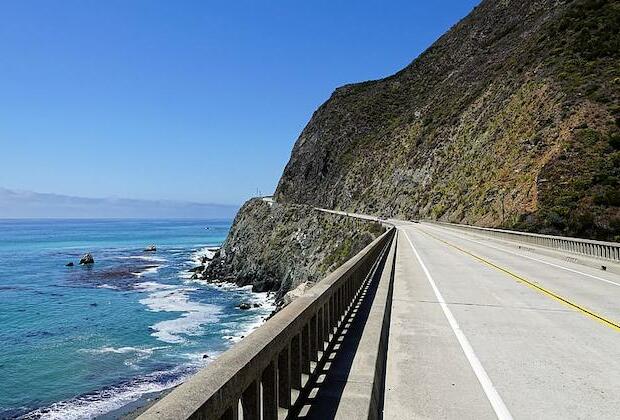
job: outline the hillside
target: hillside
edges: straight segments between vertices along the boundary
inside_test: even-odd
[[[277,203],[268,203],[259,198],[247,201],[237,215],[228,236],[221,249],[220,255],[209,264],[202,277],[212,282],[226,281],[235,283],[240,286],[252,285],[254,291],[274,291],[277,299],[302,283],[313,284],[349,259],[380,235],[384,230],[379,224],[359,221],[343,216],[325,213],[304,205],[284,205]]]
[[[403,70],[385,79],[340,87],[316,112],[297,140],[276,192],[277,202],[304,204],[405,218],[425,217],[457,222],[620,241],[620,34],[620,3],[602,0],[486,0]]]

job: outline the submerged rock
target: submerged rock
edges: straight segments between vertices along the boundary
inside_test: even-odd
[[[86,253],[80,260],[80,265],[83,265],[92,264],[95,262],[93,257],[91,253]]]

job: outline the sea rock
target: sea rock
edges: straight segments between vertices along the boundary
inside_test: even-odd
[[[74,265],[74,263],[72,262],[70,262],[65,265],[65,266],[69,267],[73,267]]]
[[[252,307],[250,303],[241,303],[238,307],[239,309],[246,310],[250,309]]]
[[[80,260],[79,264],[81,265],[85,265],[92,264],[95,262],[93,257],[91,253],[86,253]]]
[[[156,245],[152,244],[153,245],[150,245],[144,249],[144,252],[156,252],[157,250]]]
[[[201,272],[203,271],[205,267],[204,265],[199,265],[201,266],[194,267],[188,270],[190,272]]]
[[[263,306],[259,303],[254,303],[253,306],[255,308],[256,308]]]

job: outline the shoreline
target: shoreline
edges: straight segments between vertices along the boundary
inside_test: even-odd
[[[242,287],[233,282],[210,283],[204,280],[186,278],[187,267],[191,267],[202,254],[214,254],[219,247],[211,245],[197,250],[189,250],[185,262],[177,272],[176,277],[180,287],[194,287],[198,289],[218,289],[228,295],[224,300],[235,305],[231,311],[237,311],[236,321],[230,329],[218,337],[223,343],[223,348],[219,349],[209,346],[202,349],[196,348],[195,357],[202,360],[186,370],[180,365],[174,368],[176,379],[169,376],[170,386],[166,388],[166,383],[158,380],[152,390],[142,386],[142,378],[150,383],[149,374],[136,376],[128,382],[135,382],[134,386],[125,382],[109,385],[114,394],[104,392],[106,388],[80,395],[64,400],[57,401],[50,405],[36,408],[20,414],[15,418],[64,418],[131,419],[135,418],[174,389],[218,358],[220,354],[229,349],[263,324],[275,307],[275,298],[273,294],[262,292],[252,292],[248,286]],[[117,398],[116,388],[122,388],[135,399],[129,400],[125,397]],[[249,302],[257,305],[248,310],[240,309],[240,303]],[[70,412],[63,413],[67,405],[73,405]],[[74,402],[85,405],[77,411]],[[203,355],[208,355],[208,359],[203,360]],[[111,411],[104,412],[106,406]],[[138,281],[141,276],[136,276]]]

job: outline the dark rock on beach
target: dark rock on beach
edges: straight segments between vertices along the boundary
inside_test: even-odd
[[[86,253],[80,260],[80,265],[85,265],[92,264],[95,262],[93,257],[91,253]]]

